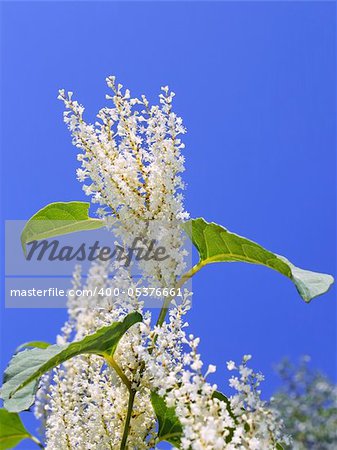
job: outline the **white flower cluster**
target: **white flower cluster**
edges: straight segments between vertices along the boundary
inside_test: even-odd
[[[333,450],[337,448],[337,387],[330,382],[327,378],[320,373],[312,370],[308,364],[310,358],[304,356],[298,366],[291,364],[288,360],[284,360],[277,368],[283,382],[282,388],[273,398],[271,404],[274,409],[278,411],[283,416],[285,427],[288,433],[292,435],[293,439],[292,450]]]
[[[36,417],[44,421],[46,442],[46,450],[70,450],[74,449],[87,450],[115,449],[119,448],[123,432],[125,419],[127,414],[129,393],[116,371],[105,363],[103,359],[97,356],[83,355],[72,359],[55,369],[52,374],[44,377],[38,395],[35,410]],[[135,349],[141,345],[142,333],[139,326],[135,325],[126,334],[120,342],[114,359],[132,383],[137,383],[137,394],[133,408],[132,425],[128,438],[129,448],[142,449],[149,448],[145,439],[155,427],[155,416],[149,401],[150,392],[135,381],[139,373],[141,361],[137,356]],[[126,296],[113,304],[110,308],[96,308],[99,300],[84,295],[83,297],[69,299],[69,320],[62,329],[62,333],[57,339],[57,344],[63,344],[74,340],[78,340],[102,327],[121,320],[130,312],[141,309],[141,303],[135,303],[133,299]],[[108,266],[100,263],[91,266],[86,285],[82,288],[94,291],[94,286],[117,287],[122,291],[127,286],[133,286],[133,282],[126,270],[121,269],[113,279],[108,278]],[[74,288],[79,289],[79,270],[74,274]]]
[[[172,94],[166,86],[160,96],[160,106],[151,106],[144,96],[139,99],[131,98],[128,90],[122,92],[122,85],[116,85],[113,76],[106,79],[114,94],[107,97],[113,101],[113,108],[103,108],[98,115],[99,122],[94,125],[84,123],[82,106],[72,99],[72,93],[59,92],[66,106],[65,120],[73,134],[74,144],[83,151],[78,157],[83,166],[77,173],[80,180],[92,180],[84,188],[101,207],[99,211],[127,248],[136,236],[145,240],[158,239],[169,249],[171,258],[165,266],[152,263],[142,265],[143,277],[136,284],[128,269],[107,263],[93,263],[84,288],[89,292],[102,287],[119,288],[120,296],[111,303],[109,298],[99,298],[85,296],[69,298],[69,319],[58,338],[60,344],[80,339],[101,327],[124,318],[130,312],[139,311],[144,320],[130,328],[120,341],[113,357],[106,361],[96,356],[79,356],[66,362],[42,379],[35,410],[36,416],[45,422],[46,450],[112,450],[120,448],[137,449],[157,448],[159,441],[155,413],[151,401],[151,392],[155,392],[165,400],[167,407],[174,409],[181,428],[180,448],[196,450],[237,449],[265,450],[274,449],[278,442],[287,442],[282,433],[282,422],[260,399],[258,387],[262,378],[246,366],[247,359],[238,367],[240,378],[232,377],[230,384],[238,392],[228,399],[217,390],[217,386],[208,382],[207,377],[216,370],[211,364],[205,372],[198,350],[199,339],[185,333],[188,324],[184,318],[191,305],[191,293],[185,288],[181,303],[172,302],[167,322],[154,324],[156,313],[145,311],[143,301],[124,293],[136,292],[133,288],[145,285],[162,285],[172,287],[184,268],[183,240],[179,224],[187,218],[179,191],[183,186],[180,176],[184,161],[180,151],[184,147],[177,135],[185,132],[181,120],[172,111]],[[130,418],[126,445],[120,446],[125,436],[125,421],[128,414]],[[75,292],[81,285],[81,273],[76,271],[74,277]],[[236,365],[231,362],[227,368],[236,370]],[[130,398],[133,402],[130,416]]]
[[[170,255],[169,259],[160,263],[160,271],[153,261],[142,263],[144,275],[154,277],[165,286],[169,286],[177,276],[181,275],[184,268],[181,231],[179,223],[189,218],[183,207],[183,197],[181,191],[184,187],[180,174],[184,169],[184,158],[180,151],[185,147],[178,136],[186,132],[181,119],[172,110],[172,103],[174,95],[167,86],[162,88],[162,92],[159,96],[159,105],[151,106],[144,94],[140,98],[131,98],[129,89],[122,91],[123,85],[115,83],[115,77],[109,76],[106,81],[112,91],[112,95],[106,95],[107,99],[112,101],[112,107],[106,107],[100,110],[95,125],[86,123],[83,118],[84,107],[72,99],[73,92],[59,91],[59,98],[64,102],[66,109],[63,117],[73,136],[73,144],[82,150],[77,157],[83,167],[76,172],[80,181],[89,181],[83,188],[86,194],[92,196],[92,202],[99,204],[98,214],[106,219],[108,225],[113,225],[115,234],[121,236],[125,245],[131,245],[135,238],[144,238],[149,242],[157,239]]]
[[[289,438],[283,434],[283,424],[278,415],[268,407],[260,398],[260,392],[257,388],[263,379],[262,374],[255,374],[246,364],[250,357],[245,357],[243,362],[238,368],[232,361],[228,365],[229,370],[239,369],[240,378],[232,377],[229,384],[238,392],[229,399],[217,391],[217,386],[208,382],[205,378],[216,370],[215,365],[209,365],[203,375],[203,365],[200,354],[196,351],[200,340],[192,335],[186,336],[184,329],[188,327],[188,323],[184,322],[183,317],[191,305],[187,297],[182,305],[178,305],[170,310],[169,321],[159,328],[152,330],[148,329],[148,335],[152,337],[151,354],[144,352],[144,358],[146,362],[146,377],[153,391],[154,387],[166,400],[167,406],[174,407],[178,418],[183,427],[183,435],[181,441],[181,448],[197,450],[210,449],[226,449],[231,450],[248,448],[253,450],[268,449],[274,449],[278,443],[290,443]]]
[[[183,320],[190,307],[190,295],[186,290],[183,302],[170,309],[168,321],[161,327],[151,327],[151,312],[144,312],[141,304],[127,297],[122,302],[113,304],[110,310],[95,309],[94,299],[86,297],[69,299],[69,319],[58,338],[58,344],[79,339],[98,328],[117,320],[121,320],[130,312],[136,310],[142,312],[144,319],[142,323],[131,328],[122,339],[114,356],[115,361],[137,392],[133,412],[128,440],[129,449],[150,449],[157,445],[155,434],[155,417],[150,398],[151,391],[155,391],[166,400],[167,406],[175,408],[176,414],[182,426],[181,448],[197,450],[228,449],[274,449],[277,442],[289,442],[282,434],[282,421],[260,400],[257,388],[263,377],[255,374],[246,365],[248,358],[237,368],[233,362],[228,364],[228,369],[239,369],[240,379],[233,377],[229,384],[238,391],[229,400],[217,391],[217,386],[206,381],[206,377],[216,370],[212,365],[203,373],[203,363],[197,351],[199,339],[185,333],[188,323]],[[50,377],[45,377],[41,386],[36,407],[36,417],[45,418],[47,450],[80,449],[118,449],[121,440],[124,422],[127,412],[129,394],[128,390],[114,370],[106,365],[101,358],[93,356],[81,356],[67,362],[53,371],[51,383]],[[90,271],[85,288],[90,289],[97,285],[122,286],[133,284],[124,270],[112,279],[107,277],[107,267],[96,263]],[[77,288],[79,272],[74,277]]]
[[[129,90],[122,91],[122,84],[115,84],[115,77],[111,76],[106,80],[114,95],[105,96],[114,103],[112,108],[105,107],[98,112],[96,125],[88,124],[83,119],[84,108],[76,101],[72,100],[72,93],[60,89],[59,98],[64,101],[67,110],[64,114],[64,119],[73,135],[73,143],[84,152],[77,155],[83,166],[77,173],[80,181],[91,180],[84,188],[86,193],[93,196],[93,202],[102,205],[101,213],[115,214],[127,227],[139,219],[152,220],[156,218],[166,219],[172,217],[181,219],[185,217],[182,204],[182,195],[175,192],[184,186],[179,174],[184,170],[184,158],[181,154],[181,149],[185,147],[178,136],[186,132],[182,121],[172,110],[172,101],[175,94],[166,87],[162,88],[163,93],[159,95],[160,105],[151,106],[144,94],[141,99],[131,98]]]
[[[284,430],[283,423],[278,412],[270,408],[265,401],[262,401],[260,397],[261,392],[259,388],[260,384],[264,379],[264,376],[260,373],[255,373],[251,368],[247,367],[247,362],[251,359],[251,355],[245,355],[242,363],[237,367],[232,360],[227,363],[228,370],[239,370],[239,376],[233,376],[228,384],[238,392],[231,398],[231,407],[234,415],[237,421],[237,425],[234,431],[232,443],[240,443],[241,448],[248,448],[252,450],[269,449],[276,448],[277,444],[291,445],[291,437],[284,434]]]

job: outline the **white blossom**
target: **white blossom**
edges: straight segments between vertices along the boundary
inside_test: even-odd
[[[182,190],[184,186],[180,176],[184,169],[183,145],[179,136],[185,132],[181,119],[172,110],[173,94],[166,85],[159,96],[159,104],[151,106],[145,96],[136,99],[110,76],[106,82],[113,92],[106,97],[113,104],[100,110],[95,124],[86,123],[83,117],[84,109],[73,97],[72,92],[60,91],[59,97],[67,107],[63,117],[73,136],[73,144],[80,149],[78,159],[82,166],[77,170],[77,178],[84,183],[84,190],[99,207],[98,212],[126,248],[131,244],[135,237],[141,237],[144,247],[153,237],[169,250],[170,259],[159,266],[154,260],[140,264],[141,278],[136,282],[132,277],[130,270],[118,264],[93,262],[83,287],[80,270],[76,269],[73,282],[75,288],[84,287],[89,292],[94,292],[96,287],[119,288],[120,296],[113,301],[107,296],[84,295],[68,297],[68,319],[56,341],[60,344],[76,341],[104,326],[123,319],[130,312],[139,311],[144,320],[130,328],[121,339],[110,363],[98,356],[84,355],[69,360],[42,378],[34,414],[45,423],[46,450],[103,450],[120,448],[131,391],[135,394],[127,440],[127,449],[154,449],[158,444],[155,413],[151,403],[151,391],[163,397],[168,407],[173,407],[182,427],[181,448],[196,450],[274,449],[278,442],[289,442],[282,430],[282,420],[260,398],[259,384],[264,378],[246,365],[251,355],[245,355],[241,364],[237,366],[232,360],[227,363],[228,370],[238,370],[238,376],[232,376],[229,383],[236,392],[227,399],[209,379],[217,368],[211,364],[205,369],[198,347],[200,339],[187,332],[188,324],[185,317],[191,307],[191,292],[183,288],[181,302],[172,301],[166,321],[156,323],[157,312],[146,310],[144,302],[135,295],[136,287],[151,286],[174,286],[184,270],[186,253],[180,225],[189,217],[183,206]]]
[[[93,124],[85,122],[83,115],[85,108],[72,98],[73,92],[67,94],[64,90],[59,90],[59,97],[65,104],[64,120],[72,133],[74,145],[81,150],[78,157],[82,167],[77,170],[77,177],[81,182],[88,181],[83,187],[85,193],[91,197],[92,202],[100,205],[98,212],[106,221],[107,225],[113,226],[115,234],[122,237],[124,244],[129,245],[138,237],[146,238],[149,242],[153,239],[159,240],[170,256],[168,260],[160,264],[160,271],[153,260],[142,263],[143,275],[150,277],[169,287],[185,268],[184,258],[185,254],[182,248],[182,231],[178,223],[186,220],[188,216],[183,207],[183,197],[181,191],[185,187],[180,175],[184,170],[184,157],[181,152],[184,146],[179,136],[186,132],[181,120],[172,110],[172,102],[174,95],[166,85],[159,96],[159,105],[150,105],[146,97],[131,98],[129,90],[123,91],[121,84],[116,84],[115,76],[107,77],[107,83],[113,94],[107,98],[112,101],[112,106],[102,108],[97,115],[98,120]]]

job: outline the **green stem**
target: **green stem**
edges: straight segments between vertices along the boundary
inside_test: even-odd
[[[198,261],[200,262],[194,266],[180,278],[176,285],[174,289],[177,291],[180,288],[192,277],[205,265],[202,261]],[[156,325],[157,326],[161,327],[164,322],[171,302],[174,298],[174,296],[173,296],[166,298],[159,314]]]
[[[131,390],[129,395],[128,408],[127,415],[125,421],[123,434],[120,447],[120,450],[125,450],[126,448],[127,440],[130,427],[130,424],[133,406],[136,393],[136,391],[135,390]]]
[[[44,447],[40,441],[34,436],[30,435],[30,437],[29,437],[39,448],[44,449]]]
[[[131,389],[131,383],[130,381],[124,373],[123,371],[111,355],[104,353],[104,357],[108,363],[110,367],[112,367],[116,372],[118,374],[122,381],[125,385],[130,393],[132,392]]]

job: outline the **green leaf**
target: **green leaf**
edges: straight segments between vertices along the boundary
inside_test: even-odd
[[[158,422],[158,437],[159,441],[164,441],[168,442],[173,445],[177,448],[180,448],[182,434],[183,430],[180,422],[175,413],[175,408],[167,406],[164,398],[163,398],[153,391],[151,394],[151,402],[155,412]]]
[[[104,222],[99,219],[90,218],[88,214],[90,203],[74,201],[72,202],[56,202],[48,205],[40,210],[28,220],[21,234],[21,245],[26,255],[26,244],[35,240],[39,240],[71,233],[81,231],[92,230],[104,227]]]
[[[9,412],[5,409],[1,408],[0,411],[0,450],[10,449],[13,448],[17,445],[24,439],[31,438],[30,434],[25,428],[18,414]]]
[[[188,221],[184,228],[199,252],[200,258],[199,267],[212,263],[219,262],[243,262],[263,265],[277,271],[291,279],[294,283],[300,295],[306,302],[310,302],[311,299],[324,293],[330,288],[334,280],[332,276],[324,274],[301,269],[295,266],[285,258],[269,251],[258,244],[245,238],[231,232],[221,226],[214,223],[208,223],[203,218],[199,218]]]
[[[276,446],[276,450],[284,450],[283,446],[279,443],[277,443]]]
[[[94,354],[103,356],[107,353],[111,356],[113,355],[120,339],[129,328],[136,323],[142,321],[142,317],[138,312],[134,312],[125,317],[122,322],[116,322],[106,327],[103,327],[93,334],[87,336],[79,341],[64,345],[51,345],[44,349],[36,348],[29,350],[25,350],[15,355],[10,362],[4,374],[4,383],[1,390],[1,397],[4,401],[4,405],[6,409],[12,412],[19,412],[28,409],[34,402],[35,395],[38,385],[38,379],[45,373],[66,361],[76,356],[83,354]]]
[[[20,345],[17,349],[16,351],[19,351],[30,347],[44,349],[50,346],[52,344],[42,341],[31,341]]]

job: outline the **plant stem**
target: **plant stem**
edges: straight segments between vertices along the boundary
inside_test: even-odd
[[[194,266],[179,279],[174,289],[177,290],[183,286],[188,280],[204,266],[204,264],[202,261],[198,261],[200,262]],[[174,298],[174,296],[172,296],[165,299],[156,323],[156,326],[161,327],[164,322],[165,319],[171,302]]]
[[[126,448],[127,440],[130,427],[130,424],[133,406],[136,393],[136,391],[134,390],[130,390],[127,415],[125,421],[123,434],[121,443],[120,448],[120,450],[125,450]]]
[[[130,393],[132,392],[131,387],[131,383],[130,381],[124,373],[123,371],[112,356],[106,353],[104,353],[104,357],[108,363],[110,367],[112,367],[116,372],[119,376],[127,388]]]
[[[44,449],[44,447],[40,441],[39,440],[39,439],[32,435],[31,434],[29,438],[39,447],[39,448]]]

